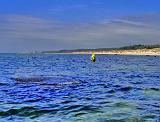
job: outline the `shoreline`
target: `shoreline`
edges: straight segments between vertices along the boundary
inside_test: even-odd
[[[160,48],[155,48],[153,49],[144,49],[130,50],[117,50],[103,51],[92,51],[96,54],[100,54],[115,55],[147,55],[156,56],[160,56]],[[90,54],[93,52],[91,51],[85,51],[81,52],[74,52],[60,53],[56,53],[59,54]],[[56,54],[54,53],[47,53],[50,54]]]

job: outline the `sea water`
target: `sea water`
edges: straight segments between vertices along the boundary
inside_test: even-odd
[[[14,54],[0,54],[0,122],[78,122],[142,122],[140,121],[156,122],[160,122],[160,56],[140,56],[96,55],[96,62],[90,62],[90,55],[72,55],[54,54],[50,55],[44,54],[30,55]]]

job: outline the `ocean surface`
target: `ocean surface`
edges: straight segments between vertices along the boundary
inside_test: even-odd
[[[160,56],[129,56],[107,55],[96,55],[97,60],[95,63],[90,61],[90,55],[47,55],[40,54],[34,55],[10,54],[0,54],[0,122],[74,122],[160,122]]]

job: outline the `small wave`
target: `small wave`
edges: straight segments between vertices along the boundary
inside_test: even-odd
[[[122,86],[118,85],[114,85],[113,87],[114,87],[118,88]]]
[[[156,91],[160,91],[160,88],[154,88],[156,87],[152,88],[149,89]]]
[[[160,88],[158,87],[149,87],[151,88],[146,88],[143,90],[148,91],[152,91],[159,92],[160,90]]]
[[[82,107],[82,105],[71,105],[73,106],[64,107],[63,110],[69,110],[76,109]]]
[[[0,86],[7,85],[7,83],[0,83]]]
[[[1,117],[6,116],[16,115],[24,117],[37,117],[44,114],[49,113],[55,113],[59,110],[57,109],[47,109],[49,110],[45,109],[47,110],[43,109],[43,110],[33,107],[23,107],[19,109],[10,109],[6,111],[0,111],[0,116],[3,116]]]
[[[126,117],[128,118],[120,119],[107,119],[106,122],[109,122],[107,121],[112,122],[144,122],[144,119],[140,117]]]
[[[58,78],[56,79],[58,80],[52,79],[50,79],[49,82],[46,82],[40,83],[40,85],[45,86],[49,86],[60,87],[72,85],[80,84],[82,81],[74,79],[65,79],[63,78],[62,80]],[[58,81],[59,81],[59,82],[58,83]]]
[[[42,100],[42,98],[38,98],[34,99],[24,100],[24,102],[29,102],[27,103],[34,102],[40,102],[38,101]]]
[[[61,102],[62,104],[66,104],[74,102],[75,102],[77,101],[70,100],[66,100]]]
[[[138,74],[139,75],[129,75],[125,77],[127,78],[143,78],[143,76]]]
[[[93,105],[85,105],[80,107],[80,108],[78,109],[78,111],[76,111],[77,113],[78,111],[85,111],[85,112],[89,112],[89,113],[105,113],[100,109],[100,107],[97,106],[93,106]],[[74,112],[75,112],[75,111]]]
[[[125,91],[129,91],[133,88],[131,86],[127,86],[125,87],[120,88],[117,90]]]
[[[112,90],[106,91],[109,93],[115,93],[115,90],[111,89]]]
[[[73,116],[77,117],[87,114],[86,112],[78,112]]]

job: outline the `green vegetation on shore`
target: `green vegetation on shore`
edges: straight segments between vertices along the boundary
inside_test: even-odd
[[[160,48],[160,45],[143,45],[139,44],[140,45],[123,46],[125,47],[115,48],[103,48],[89,49],[80,49],[66,50],[52,51],[44,51],[41,53],[65,53],[80,52],[87,52],[96,51],[94,52],[99,51],[105,51],[120,50],[132,50],[143,49],[147,49]]]

